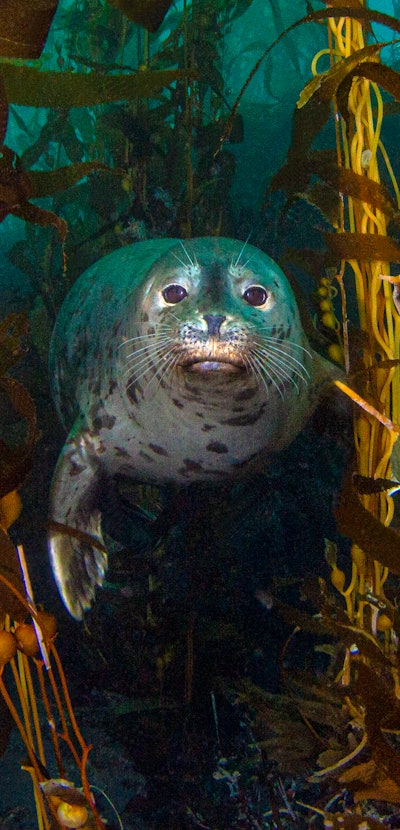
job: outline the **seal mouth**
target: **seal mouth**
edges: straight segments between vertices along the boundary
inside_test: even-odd
[[[200,373],[211,372],[215,372],[236,373],[245,370],[245,364],[241,358],[227,358],[219,357],[219,359],[199,357],[189,360],[182,365],[182,368],[187,371]]]

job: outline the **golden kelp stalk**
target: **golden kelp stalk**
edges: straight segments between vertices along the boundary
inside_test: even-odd
[[[389,233],[390,224],[399,225],[400,196],[398,184],[381,137],[384,109],[380,87],[400,101],[400,73],[380,62],[381,48],[394,42],[364,44],[373,21],[400,33],[400,20],[367,8],[361,0],[346,5],[337,0],[330,0],[326,9],[314,11],[289,26],[261,55],[245,82],[233,106],[220,145],[227,139],[242,95],[261,64],[283,37],[301,25],[326,19],[330,44],[313,58],[315,76],[303,89],[293,116],[292,137],[285,164],[271,179],[270,190],[285,189],[289,204],[301,197],[317,207],[335,229],[323,235],[330,254],[325,258],[328,265],[342,263],[335,278],[320,273],[321,256],[315,256],[314,276],[318,267],[320,283],[317,294],[320,301],[322,325],[330,337],[332,358],[342,349],[349,381],[336,383],[357,405],[354,424],[356,462],[355,477],[346,478],[336,514],[339,529],[352,539],[352,577],[347,587],[345,574],[337,568],[335,551],[330,547],[327,558],[332,568],[332,582],[345,598],[347,615],[355,632],[362,629],[380,643],[383,638],[386,653],[391,659],[397,652],[396,612],[383,590],[389,571],[400,577],[400,534],[390,526],[394,512],[393,494],[397,489],[400,467],[400,277],[390,274],[390,263],[400,263],[400,246]],[[313,140],[332,116],[332,101],[334,105],[336,150],[312,148]],[[349,335],[347,297],[350,281],[355,283],[361,339]],[[342,303],[341,326],[333,314],[334,279],[339,287]],[[322,55],[329,56],[330,68],[317,74],[317,65]],[[312,252],[307,251],[307,260],[312,262]],[[340,343],[331,343],[336,333]]]
[[[336,233],[327,234],[327,244],[342,262],[336,278],[341,294],[346,370],[352,370],[347,325],[348,316],[345,283],[352,274],[356,290],[359,324],[362,331],[362,361],[357,368],[358,389],[368,406],[357,410],[354,419],[354,434],[358,476],[371,483],[359,497],[366,509],[384,525],[390,525],[395,507],[388,485],[392,476],[392,458],[400,421],[400,318],[397,296],[400,277],[391,275],[389,257],[399,261],[399,249],[387,234],[388,222],[400,207],[399,188],[381,137],[384,107],[379,85],[368,78],[382,79],[384,69],[379,58],[380,44],[365,46],[365,25],[349,17],[328,19],[329,48],[316,55],[313,64],[314,70],[322,54],[328,52],[331,63],[330,77],[343,78],[346,71],[346,81],[337,88],[335,99],[335,125],[338,167],[351,171],[359,178],[360,186],[358,198],[340,191],[340,206]],[[358,627],[369,629],[373,635],[384,631],[387,651],[394,651],[393,608],[383,592],[389,569],[352,542],[352,579],[348,586],[341,585],[340,590],[345,597],[350,621]],[[385,178],[391,182],[397,204],[393,202],[381,179],[383,168],[387,168]],[[387,482],[388,489],[374,487],[373,482],[378,479]],[[400,539],[393,537],[393,545],[397,545],[397,555],[400,559]],[[332,578],[337,583],[337,567],[332,560]]]
[[[56,621],[51,615],[37,609],[34,603],[23,549],[17,548],[23,577],[21,582],[16,551],[7,532],[9,526],[18,516],[21,504],[15,491],[0,499],[0,550],[2,565],[0,576],[0,605],[4,624],[0,631],[0,693],[20,734],[27,756],[21,767],[31,775],[39,830],[53,830],[66,827],[84,830],[106,830],[96,806],[87,777],[87,760],[91,748],[85,741],[77,723],[61,661],[55,645]],[[46,758],[39,709],[44,709],[50,733],[53,758]],[[73,762],[79,781],[78,786],[65,779],[65,749],[68,754],[68,768]],[[49,762],[56,770],[57,778],[51,777]],[[12,686],[16,692],[10,692]],[[6,678],[6,671],[11,674]]]

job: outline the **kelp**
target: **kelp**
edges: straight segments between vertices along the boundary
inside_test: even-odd
[[[58,0],[13,0],[2,0],[0,7],[0,55],[13,58],[34,59],[39,57],[42,51],[58,4]]]
[[[87,74],[67,72],[45,72],[35,68],[11,63],[2,63],[0,75],[0,123],[5,136],[9,103],[62,109],[67,111],[71,107],[88,107],[113,101],[152,96],[177,80],[196,76],[186,70],[142,70],[135,73],[112,75],[96,72]],[[43,227],[52,225],[56,228],[62,242],[67,238],[67,222],[55,213],[32,204],[31,199],[52,194],[73,185],[94,170],[107,169],[106,165],[97,162],[78,161],[68,169],[32,172],[32,178],[23,168],[16,154],[3,145],[0,163],[0,221],[10,213],[26,221]]]
[[[400,536],[396,530],[386,527],[367,510],[360,502],[350,474],[347,475],[343,484],[335,514],[338,528],[343,535],[349,537],[364,551],[373,559],[377,560],[392,572],[400,576]],[[382,492],[382,488],[378,490],[374,488],[369,492]]]
[[[28,319],[26,314],[13,313],[0,322],[0,394],[8,400],[17,415],[25,424],[25,439],[7,443],[3,434],[0,438],[0,574],[4,575],[20,592],[22,588],[21,573],[15,554],[15,549],[8,534],[8,529],[17,519],[21,510],[21,503],[18,490],[31,469],[34,449],[38,437],[36,408],[32,398],[22,383],[6,374],[14,367],[26,352],[26,340],[28,332]],[[4,583],[0,581],[0,622],[0,628],[4,621],[4,615],[11,612],[16,619],[23,619],[26,612],[17,598],[8,589]]]
[[[325,241],[330,250],[337,259],[353,260],[370,262],[371,261],[388,261],[396,263],[400,262],[400,245],[393,239],[388,236],[381,236],[377,234],[373,234],[352,232],[343,232],[339,234],[327,232],[323,234]]]
[[[314,131],[315,123],[311,113],[307,113],[307,124],[312,125],[311,131],[304,130],[304,122],[296,125],[296,132],[292,134],[292,140],[286,163],[273,176],[269,185],[269,190],[273,191],[284,189],[288,196],[288,200],[292,201],[296,198],[305,198],[321,210],[322,214],[327,215],[314,185],[310,184],[312,177],[317,176],[329,188],[330,198],[336,200],[340,198],[339,194],[350,196],[368,204],[375,209],[382,210],[391,220],[399,221],[398,206],[386,184],[373,181],[361,174],[337,164],[336,155],[330,150],[309,150],[309,145],[315,136]]]
[[[132,225],[142,223],[156,233],[157,227],[151,207],[152,186],[154,181],[162,192],[156,209],[166,209],[171,193],[175,201],[169,213],[164,215],[162,221],[165,228],[165,215],[169,217],[175,210],[178,218],[174,228],[180,231],[187,219],[193,220],[198,206],[205,202],[207,192],[226,193],[230,180],[221,164],[231,165],[229,154],[218,155],[219,169],[211,171],[212,158],[209,146],[217,142],[217,132],[223,130],[223,118],[219,119],[219,106],[224,106],[221,78],[217,64],[217,51],[211,47],[204,50],[204,65],[209,60],[210,66],[205,74],[207,91],[194,85],[191,89],[192,99],[188,102],[186,79],[191,69],[187,70],[169,92],[170,98],[163,94],[148,107],[145,101],[130,102],[122,113],[120,108],[106,114],[102,123],[104,134],[99,131],[101,120],[96,120],[96,139],[114,128],[113,138],[119,149],[113,153],[113,163],[118,165],[122,156],[125,167],[124,192],[128,195],[123,207]],[[323,126],[329,116],[331,105],[327,95],[330,82],[334,87],[333,76],[318,84],[298,115],[296,139],[301,143],[292,145],[293,155],[280,181],[284,184],[289,181],[293,184],[292,195],[303,194],[334,222],[340,222],[340,199],[342,195],[364,202],[374,209],[382,211],[391,219],[396,219],[397,206],[388,188],[381,186],[358,173],[340,168],[335,157],[315,153],[310,149],[317,134],[316,124]],[[312,744],[314,753],[327,743],[325,730],[329,728],[340,733],[342,738],[352,714],[342,704],[344,696],[338,693],[336,703],[329,699],[337,694],[329,688],[323,679],[325,696],[308,695],[304,689],[287,697],[286,706],[272,716],[265,706],[264,720],[274,733],[265,737],[262,747],[268,765],[269,758],[280,761],[292,751],[293,763],[297,762],[302,773],[308,760],[306,748]],[[371,661],[375,673],[390,674],[391,665],[383,646],[368,630],[364,630],[346,615],[341,594],[329,603],[327,597],[328,592],[325,585],[321,591],[319,615],[313,616],[286,610],[286,621],[320,637],[338,638],[348,653],[353,646],[357,646],[352,665],[354,675],[359,660]],[[95,167],[84,166],[91,140],[90,130],[87,137],[76,136],[65,142],[67,155],[78,154],[71,167],[45,172],[23,170],[29,181],[29,198],[62,190],[79,180],[79,173],[85,174]],[[101,212],[101,194],[87,197],[92,181],[96,185],[97,177],[85,183],[79,197],[69,194],[58,202],[58,209],[67,209],[73,214],[74,200],[79,198],[82,213],[88,208]],[[338,815],[320,810],[327,825],[353,830],[369,827],[381,827],[380,823],[360,816]],[[370,716],[368,733],[371,737],[371,746],[377,758],[377,768],[381,771],[379,743],[383,728],[380,710]],[[197,664],[193,676],[193,629],[189,625],[187,640],[187,700],[196,681]],[[354,59],[342,74],[338,73],[335,83],[336,92],[343,90],[344,106],[347,106],[344,92],[346,79],[362,65],[368,66],[369,60],[359,61]],[[160,676],[164,677],[174,646],[168,639],[167,646],[159,653],[158,664]],[[28,167],[36,162],[46,147],[46,132],[44,128],[30,159],[28,150],[25,159]],[[204,115],[203,102],[210,89],[215,110],[209,124],[201,124]],[[178,36],[174,33],[170,35],[171,53],[180,65],[184,49]],[[221,639],[226,638],[226,644],[235,642],[235,626],[226,624],[218,633]],[[84,100],[76,89],[71,99],[54,96],[52,106],[58,107],[54,99],[65,101],[67,107],[83,106],[72,102]],[[100,72],[95,71],[87,76],[95,75],[92,105],[96,105]],[[323,264],[336,259],[339,253],[333,244]],[[349,757],[349,747],[344,739],[340,747],[341,757]],[[379,523],[380,527],[390,532],[384,536],[386,546],[393,538],[393,531]],[[384,609],[391,615],[390,624],[398,624],[387,601]],[[379,684],[369,677],[368,682],[376,695],[379,691]],[[16,263],[23,250],[24,242],[14,251]],[[149,629],[154,623],[154,616],[147,608]],[[54,114],[49,112],[49,121],[58,135],[56,121],[50,121]],[[220,217],[216,223],[213,216],[213,230],[221,228]],[[357,489],[353,487],[352,498],[360,502]],[[322,180],[316,184],[309,184],[316,174]],[[392,687],[391,694],[385,698],[386,705],[393,702]],[[113,213],[108,203],[104,208],[104,215]],[[362,698],[362,688],[359,700],[366,700],[366,708],[372,709],[367,698]],[[13,84],[19,87],[14,77],[7,89],[9,94]],[[355,687],[346,687],[346,692],[356,695]],[[382,793],[384,785],[376,785],[375,793]],[[102,83],[115,77],[102,74]],[[151,57],[150,62],[160,61],[160,54]],[[96,235],[96,229],[89,237],[91,244]],[[86,203],[81,199],[82,193],[89,199]],[[373,596],[369,605],[365,599],[365,606],[372,607]],[[161,172],[162,180],[157,179],[157,172]],[[311,734],[310,723],[317,734]],[[276,610],[284,612],[276,602]],[[348,237],[342,244],[351,244]],[[374,797],[372,787],[368,797]],[[338,77],[345,77],[338,85]],[[128,94],[123,98],[129,100],[132,96]],[[378,600],[385,604],[385,596]],[[39,91],[37,100],[43,100]],[[349,259],[349,246],[345,254]],[[369,618],[366,613],[365,620],[368,625]],[[374,243],[380,238],[375,234]],[[298,172],[297,179],[291,176]],[[213,642],[210,636],[210,651]],[[105,142],[102,147],[110,148]],[[51,126],[47,134],[51,135]]]
[[[0,498],[18,487],[23,481],[31,468],[34,446],[38,436],[37,427],[37,418],[35,405],[30,395],[23,385],[14,378],[3,376],[0,379],[0,390],[6,395],[14,410],[26,424],[26,436],[24,441],[20,441],[16,446],[11,446],[0,437]]]
[[[81,162],[58,168],[54,170],[44,171],[33,170],[26,173],[31,189],[30,194],[30,198],[39,198],[51,195],[57,192],[62,191],[76,184],[91,173],[95,171],[104,172],[113,175],[122,175],[124,171],[117,169],[112,169],[102,162],[96,161],[90,161],[88,162]]]
[[[0,71],[0,147],[4,142],[7,128],[8,118],[8,103],[7,96],[2,76]]]
[[[345,81],[346,77],[366,61],[370,61],[375,56],[378,61],[377,53],[388,43],[374,43],[354,52],[344,59],[335,64],[327,71],[314,76],[306,85],[301,92],[296,106],[300,110],[309,102],[312,97],[320,104],[327,103],[331,103],[333,97],[337,95],[341,85]]]
[[[400,711],[399,702],[394,695],[394,684],[390,680],[388,674],[379,674],[362,661],[358,667],[357,678],[355,682],[355,693],[362,701],[365,708],[365,727],[372,750],[372,754],[377,763],[386,770],[395,781],[400,782],[400,755],[390,744],[384,736],[383,732],[398,732],[400,728]]]
[[[324,827],[328,830],[381,830],[386,827],[386,824],[370,816],[361,816],[357,814],[352,815],[347,813],[344,814],[340,812],[335,814],[328,812],[324,813]]]
[[[29,200],[34,196],[28,173],[22,169],[20,162],[16,154],[9,148],[3,145],[0,152],[0,223],[9,214],[41,226],[53,225],[57,230],[61,240],[65,241],[67,233],[67,223],[53,212],[32,204]]]
[[[395,805],[400,803],[400,785],[389,775],[377,765],[373,758],[367,761],[355,764],[341,774],[338,779],[338,783],[344,785],[351,794],[356,805],[361,801],[372,800],[384,802]]]
[[[26,339],[28,332],[28,317],[26,313],[12,313],[0,322],[0,377],[7,372],[15,365],[26,352]]]
[[[68,249],[72,280],[74,275],[73,249],[82,244],[83,231],[78,221],[81,211],[72,211],[73,193],[53,202],[58,219],[32,205],[32,200],[42,195],[52,195],[79,181],[79,168],[72,169],[73,164],[89,164],[95,141],[103,148],[112,169],[124,167],[124,181],[109,184],[106,191],[114,196],[112,213],[117,215],[117,222],[105,224],[102,216],[110,213],[110,200],[104,201],[104,187],[97,184],[97,177],[80,185],[79,192],[86,202],[85,209],[99,214],[99,234],[104,233],[106,249],[120,242],[121,224],[134,213],[154,230],[158,214],[164,214],[162,186],[172,223],[189,226],[187,215],[192,204],[194,213],[204,210],[216,199],[222,205],[225,200],[220,181],[231,182],[235,164],[233,156],[220,158],[224,168],[216,176],[210,148],[206,149],[206,124],[181,108],[188,82],[192,83],[192,92],[188,108],[197,113],[202,111],[202,101],[207,85],[211,90],[210,116],[216,125],[220,124],[217,107],[224,106],[223,80],[218,67],[219,54],[213,45],[218,21],[218,40],[224,23],[233,19],[248,7],[250,0],[239,0],[228,7],[222,2],[202,5],[201,23],[190,51],[183,44],[200,11],[196,6],[176,16],[177,24],[151,57],[146,44],[136,72],[117,59],[122,41],[107,36],[107,53],[101,54],[97,37],[117,24],[119,15],[106,6],[96,12],[89,44],[93,42],[94,56],[82,55],[82,63],[94,70],[87,73],[64,71],[63,49],[56,43],[57,63],[62,71],[50,72],[18,62],[2,61],[1,66],[4,83],[3,107],[0,112],[5,124],[8,104],[46,107],[50,111],[39,136],[24,152],[20,164],[15,158],[12,190],[6,192],[3,215],[13,213],[24,220],[41,225],[55,224],[63,241],[67,235],[63,209],[67,212],[71,232]],[[70,33],[67,41],[72,62],[80,62],[77,32],[85,25],[84,9],[72,8],[64,11],[63,24]],[[57,165],[52,145],[55,133],[61,138],[57,157],[64,151],[72,163],[69,171],[42,170],[43,166]],[[194,144],[196,131],[202,140],[194,151],[202,166],[196,181],[189,185],[189,169],[196,166],[193,158],[190,164],[187,138]],[[126,3],[125,11],[150,16],[161,11],[161,3]],[[104,105],[125,101],[126,126],[122,129],[121,107],[115,107],[111,127],[105,127]],[[29,182],[30,199],[24,199],[17,188],[22,182],[21,172],[38,165]],[[85,119],[84,110],[102,104],[104,110]],[[13,108],[13,115],[22,129],[26,129],[17,108]],[[215,209],[215,226],[221,221],[221,210]],[[151,136],[144,149],[142,138],[143,132]],[[150,186],[157,194],[154,200],[146,191]],[[132,133],[128,126],[133,118],[137,123]],[[125,27],[122,38],[130,37]],[[177,227],[174,232],[188,232]]]
[[[354,418],[357,459],[346,474],[335,509],[338,532],[352,540],[350,575],[338,567],[335,551],[328,559],[335,596],[331,596],[323,579],[312,597],[317,600],[318,614],[313,616],[273,599],[273,608],[295,629],[322,637],[329,633],[346,651],[337,679],[348,707],[348,718],[354,723],[354,712],[359,711],[356,725],[362,736],[356,748],[338,755],[335,740],[321,756],[323,769],[310,780],[333,776],[353,793],[355,800],[380,799],[399,803],[400,759],[391,735],[399,732],[400,720],[397,635],[400,625],[389,574],[400,576],[400,533],[390,525],[394,510],[390,494],[398,489],[398,470],[394,464],[399,443],[399,391],[398,318],[399,277],[392,274],[388,263],[400,263],[398,238],[389,235],[388,226],[395,234],[399,219],[399,188],[379,134],[385,109],[377,86],[399,99],[400,73],[381,64],[378,56],[383,44],[364,45],[362,30],[353,20],[368,24],[379,17],[357,3],[347,10],[335,3],[324,13],[331,26],[329,46],[315,57],[314,70],[320,54],[330,54],[331,68],[310,81],[301,94],[294,114],[291,141],[285,165],[273,177],[270,190],[285,189],[288,206],[297,198],[305,199],[322,213],[335,229],[320,233],[328,252],[315,251],[315,261],[322,266],[333,263],[332,277],[317,278],[316,301],[331,299],[336,281],[342,305],[342,322],[343,342],[347,371],[357,370],[346,383],[336,382],[359,406]],[[354,277],[361,328],[358,347],[351,349],[346,294],[348,277]],[[334,111],[335,119],[336,150],[314,150],[313,143]],[[376,156],[379,151],[386,169],[386,184],[382,183]],[[338,827],[336,817],[324,813],[324,821]],[[399,20],[381,21],[399,31]],[[307,597],[311,582],[305,580],[304,592]],[[368,83],[375,84],[373,101]],[[357,826],[355,817],[349,818],[349,826]],[[285,670],[285,681],[290,683],[290,673]]]
[[[278,765],[282,774],[287,775],[301,773],[312,765],[316,756],[327,743],[327,735],[340,735],[345,728],[345,720],[340,695],[325,687],[325,695],[321,687],[317,689],[294,687],[282,694],[272,694],[257,686],[248,679],[243,678],[234,684],[235,704],[244,707],[250,713],[252,728],[257,744],[265,759]],[[228,687],[226,694],[232,694]]]
[[[0,528],[0,574],[20,592],[23,593],[23,585],[18,561],[16,557],[14,544],[6,531]],[[26,616],[26,608],[4,582],[0,580],[0,625],[2,628],[7,614],[11,615],[13,619],[23,622]]]
[[[220,139],[219,148],[215,149],[217,154],[222,146],[229,138],[232,123],[244,93],[265,59],[276,46],[290,33],[300,26],[308,23],[315,22],[324,21],[331,18],[350,18],[361,21],[364,25],[373,22],[379,23],[395,31],[400,33],[400,21],[394,17],[374,10],[370,10],[360,5],[352,5],[333,7],[332,3],[330,8],[314,11],[293,23],[282,32],[278,36],[267,48],[256,62],[241,89],[233,105],[223,133]],[[322,118],[326,120],[326,112],[320,112]],[[318,116],[317,110],[314,114]]]
[[[172,4],[172,0],[107,0],[108,3],[119,10],[132,21],[148,30],[150,33],[155,33],[161,24],[169,8]]]
[[[380,478],[375,478],[364,476],[354,473],[352,476],[352,481],[356,491],[359,494],[369,494],[386,491],[398,486],[400,487],[400,482],[397,482],[392,479]]]
[[[348,100],[352,83],[354,78],[363,78],[377,84],[391,94],[398,102],[400,99],[400,80],[399,73],[390,67],[380,63],[366,61],[356,66],[346,77],[340,85],[337,91],[337,105],[340,113],[348,126],[349,118]]]
[[[89,73],[42,71],[34,67],[0,62],[0,67],[8,102],[27,106],[56,108],[91,107],[96,105],[142,97],[150,97],[177,81],[197,77],[197,73],[184,69],[142,70],[132,73],[110,75],[93,71]]]
[[[36,408],[32,398],[21,382],[6,374],[19,360],[26,350],[27,318],[26,314],[11,314],[0,323],[0,394],[4,396],[25,425],[25,436],[23,440],[18,436],[17,441],[7,442],[3,434],[0,438],[0,573],[8,574],[10,550],[10,546],[7,534],[8,527],[16,520],[20,510],[20,502],[17,490],[31,469],[34,449],[38,437]],[[15,574],[15,568],[10,566],[18,582],[20,578],[19,571]]]
[[[52,195],[73,185],[94,171],[106,171],[112,174],[121,175],[121,170],[111,170],[107,165],[97,161],[77,163],[51,171],[28,171],[22,168],[21,162],[17,155],[9,148],[3,145],[0,160],[0,222],[10,213],[22,219],[44,227],[49,225],[55,227],[62,241],[65,241],[67,233],[67,224],[64,219],[53,212],[32,204],[30,200]]]
[[[373,423],[374,418],[393,433],[384,452],[384,459],[388,456],[399,429],[384,410],[380,390],[387,388],[393,373],[398,370],[395,360],[389,360],[392,373],[381,380],[373,371],[376,355],[379,350],[379,368],[391,354],[392,345],[385,343],[381,329],[391,312],[384,310],[384,302],[390,310],[390,295],[386,288],[378,296],[379,282],[370,290],[369,269],[378,267],[384,274],[379,278],[393,283],[396,289],[396,277],[386,276],[388,264],[400,262],[400,248],[397,240],[389,236],[386,229],[386,220],[396,227],[398,222],[399,192],[391,174],[396,200],[378,176],[368,173],[372,154],[361,158],[361,170],[346,148],[337,154],[339,162],[334,162],[330,151],[313,151],[312,144],[326,118],[329,101],[334,100],[345,123],[347,139],[350,128],[357,132],[359,122],[355,123],[353,84],[354,79],[372,79],[398,98],[400,87],[400,74],[381,65],[377,55],[383,44],[374,44],[356,49],[353,44],[351,54],[336,60],[331,67],[308,83],[301,94],[295,111],[291,143],[286,163],[271,181],[271,189],[285,188],[290,202],[300,197],[315,205],[335,227],[335,232],[323,231],[323,238],[331,256],[342,264],[337,277],[340,286],[344,322],[347,318],[343,280],[345,262],[354,268],[361,324],[368,336],[362,348],[364,364],[370,372],[368,393],[354,394],[354,401],[366,410],[371,420],[364,420],[363,435],[368,430],[377,434]],[[350,480],[346,479],[344,494],[336,513],[339,529],[357,544],[373,559],[399,575],[398,555],[400,538],[397,532],[384,526],[381,516],[375,517],[360,500]],[[383,467],[373,474],[364,466],[358,473],[366,478],[385,478]],[[365,210],[364,217],[378,216],[375,224],[362,222],[358,215]],[[344,221],[344,197],[349,201],[349,226]],[[395,383],[392,395],[393,412],[397,412],[396,396],[398,388]],[[347,353],[347,369],[349,365],[349,335],[344,331]],[[385,491],[372,491],[363,497],[370,499]],[[311,183],[315,175],[322,179],[322,184]],[[394,325],[387,324],[394,340]],[[369,146],[368,134],[363,148]],[[358,8],[355,19],[361,19]],[[379,139],[374,137],[376,149]]]
[[[44,611],[38,611],[33,598],[25,555],[21,546],[15,549],[10,540],[9,560],[20,564],[23,575],[22,591],[0,570],[1,598],[3,587],[8,590],[4,597],[7,604],[4,628],[0,630],[0,694],[18,730],[27,755],[20,767],[28,772],[32,780],[38,824],[40,830],[51,830],[68,826],[87,827],[106,830],[93,796],[87,776],[87,761],[92,746],[86,744],[77,722],[71,700],[63,667],[54,642],[57,632],[56,619]],[[49,728],[49,738],[45,753],[41,722],[38,713],[39,699],[46,714],[46,722]],[[68,769],[72,769],[71,760],[79,779],[79,789],[66,779],[64,750],[68,750]],[[47,759],[51,757],[52,765],[58,770],[58,778],[50,778]],[[5,676],[11,667],[14,694],[10,694]],[[9,594],[20,603],[15,620],[9,617],[14,607]],[[23,622],[29,616],[30,622]]]

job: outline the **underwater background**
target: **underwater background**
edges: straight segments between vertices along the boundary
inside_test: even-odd
[[[396,722],[383,724],[381,708],[359,696],[359,684],[369,685],[385,711],[397,711],[397,573],[394,565],[384,593],[368,598],[369,608],[387,602],[392,640],[383,629],[365,637],[366,667],[360,667],[352,704],[345,708],[345,692],[334,685],[353,646],[354,629],[339,637],[348,603],[334,595],[336,570],[352,582],[351,533],[340,532],[335,514],[348,461],[354,455],[351,405],[322,405],[299,438],[272,463],[268,474],[217,493],[204,490],[208,519],[198,497],[182,496],[175,523],[154,550],[132,546],[124,529],[138,503],[159,517],[163,504],[158,490],[126,483],[119,506],[110,502],[108,520],[114,541],[105,586],[82,624],[72,620],[62,605],[50,572],[46,542],[49,484],[65,436],[50,397],[47,362],[50,337],[60,305],[76,278],[94,261],[125,244],[162,237],[228,236],[251,242],[279,262],[292,282],[314,348],[344,367],[340,292],[329,290],[323,307],[320,280],[339,259],[354,260],[354,255],[326,257],[326,235],[339,226],[331,195],[307,192],[307,129],[314,147],[323,152],[334,146],[336,114],[313,129],[306,120],[298,133],[292,131],[296,102],[311,78],[313,57],[327,47],[327,23],[324,17],[292,26],[306,16],[329,7],[365,8],[361,2],[327,4],[300,0],[218,0],[115,2],[89,0],[0,3],[0,123],[3,145],[0,161],[0,375],[18,382],[18,396],[6,380],[0,387],[0,496],[17,491],[23,510],[12,523],[1,513],[0,571],[9,576],[9,540],[24,547],[36,602],[57,617],[57,644],[75,713],[87,745],[93,745],[86,768],[90,783],[108,795],[93,790],[99,812],[110,828],[269,828],[342,826],[379,828],[400,826],[400,769]],[[91,814],[79,825],[41,819],[32,764],[6,705],[0,709],[0,828],[102,827]],[[398,87],[393,78],[383,90],[382,140],[397,180],[399,176]],[[379,54],[383,64],[399,72],[399,29],[392,31],[379,17],[358,22],[368,44],[391,41]],[[357,758],[363,768],[343,782],[338,775],[314,776],[316,768],[333,767],[365,740],[370,737],[370,753]],[[43,772],[44,781],[66,780],[83,787],[69,755],[62,775],[53,758]],[[354,330],[358,330],[360,304],[350,279],[347,285],[347,313]],[[37,696],[46,759],[52,756],[53,742],[44,732],[49,716],[38,689]],[[400,2],[374,0],[373,10],[400,19]],[[395,559],[400,554],[399,519],[394,511],[389,547]],[[6,687],[18,706],[18,683],[5,666]],[[4,31],[21,5],[23,23]],[[329,53],[318,64],[318,73],[329,70]],[[320,99],[311,115],[316,125],[324,102]],[[272,47],[243,91],[258,59]],[[4,589],[0,601],[3,616],[9,613]],[[386,728],[391,735],[385,748],[380,742]],[[393,245],[399,234],[393,210]],[[355,352],[364,348],[354,334]],[[323,615],[326,628],[313,623]]]

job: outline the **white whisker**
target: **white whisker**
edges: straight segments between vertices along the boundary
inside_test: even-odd
[[[153,375],[147,383],[145,387],[146,392],[149,388],[151,383],[157,378],[158,383],[157,385],[159,386],[164,377],[166,373],[169,369],[175,358],[179,359],[180,354],[176,355],[175,350],[171,348],[170,352],[167,351],[166,354],[162,355],[157,365],[155,363],[152,368],[154,372]]]
[[[247,267],[248,263],[252,260],[255,255],[254,252],[246,261],[243,265],[244,266],[241,266],[243,269]]]
[[[239,263],[239,262],[248,242],[251,235],[251,231],[250,231],[245,241],[244,242],[235,262],[233,262],[233,258],[232,258],[230,267],[232,270],[232,268],[236,269],[238,267]]]
[[[159,379],[159,384],[161,384],[161,381],[168,382],[173,370],[178,362],[180,357],[180,352],[173,354],[172,353],[169,359],[167,357],[167,361],[163,367],[163,372]]]
[[[171,346],[163,345],[158,349],[153,351],[149,354],[143,355],[138,362],[133,362],[130,366],[125,369],[125,376],[133,375],[129,385],[136,381],[148,371],[152,369],[156,364],[160,362],[164,355],[169,353]]]
[[[118,345],[117,350],[121,349],[122,347],[126,346],[135,341],[142,340],[146,340],[149,338],[154,338],[159,336],[160,331],[166,334],[173,331],[173,327],[169,324],[157,324],[157,330],[153,332],[150,332],[132,337],[125,340]]]
[[[273,372],[276,377],[279,377],[284,384],[284,380],[288,381],[295,386],[299,393],[299,386],[292,374],[296,374],[304,382],[303,376],[298,372],[290,372],[290,365],[284,364],[272,355],[268,355],[264,352],[259,352],[255,350],[252,350],[260,359],[265,371],[268,367],[272,373]],[[267,358],[265,363],[262,358]]]
[[[261,377],[267,389],[267,384],[264,378],[264,375],[269,379],[274,386],[278,392],[281,398],[283,399],[284,395],[280,384],[276,381],[274,376],[268,370],[268,369],[256,355],[251,354],[251,360],[255,362],[259,368],[258,375]]]
[[[166,336],[162,338],[159,338],[154,342],[146,345],[134,350],[124,357],[124,361],[128,361],[131,357],[135,357],[139,354],[145,351],[150,351],[156,349],[161,345],[167,344],[171,342],[171,338]]]
[[[296,348],[302,351],[312,360],[314,355],[305,347],[297,343],[290,340],[280,340],[275,337],[264,337],[263,335],[262,339],[263,343],[274,344],[278,347],[292,348]]]
[[[187,249],[184,244],[182,240],[180,240],[180,243],[185,254],[191,266],[196,269],[199,267],[198,261],[196,257],[195,256],[193,261],[189,254]]]
[[[304,382],[307,383],[310,378],[310,374],[302,362],[292,356],[272,346],[265,347],[256,345],[252,347],[252,351],[255,351],[260,357],[264,357],[270,362],[277,366],[281,365],[284,366]]]
[[[173,251],[171,251],[172,254],[175,258],[182,266],[186,271],[187,269],[189,264],[185,262]]]
[[[164,346],[156,351],[146,355],[142,356],[139,361],[133,361],[130,365],[126,367],[124,371],[124,375],[126,376],[142,369],[142,367],[147,365],[150,367],[152,363],[156,362],[169,350],[169,346]]]

